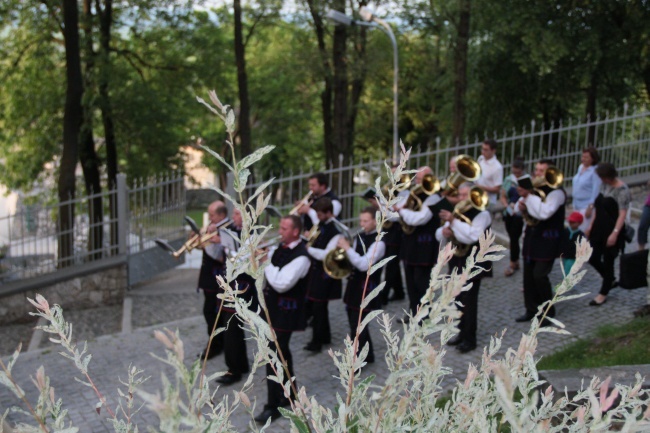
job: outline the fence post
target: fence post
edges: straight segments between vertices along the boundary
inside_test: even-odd
[[[234,175],[232,172],[228,172],[226,176],[227,185],[226,186],[225,191],[228,195],[234,199],[238,199],[238,196],[234,188]],[[233,203],[232,203],[224,198],[225,203],[228,210],[228,214],[231,215],[234,207]]]
[[[128,207],[128,192],[126,182],[126,174],[121,173],[116,176],[117,198],[117,206],[118,210],[117,214],[118,224],[118,254],[127,254],[128,248],[127,242],[128,234],[128,223],[129,225],[128,216],[129,212]]]

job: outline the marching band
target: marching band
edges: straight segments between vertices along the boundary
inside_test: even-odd
[[[265,269],[265,301],[278,346],[271,342],[271,349],[281,352],[288,365],[288,373],[293,376],[293,364],[289,342],[293,332],[307,329],[307,319],[311,317],[312,339],[303,349],[316,353],[331,342],[328,301],[343,297],[352,337],[356,334],[358,325],[370,311],[381,308],[389,300],[388,291],[394,289],[393,299],[404,299],[402,271],[409,300],[408,314],[401,321],[406,323],[412,318],[429,286],[431,271],[437,261],[440,248],[451,241],[456,251],[449,263],[449,273],[459,273],[481,237],[491,226],[492,187],[480,187],[482,165],[465,154],[450,159],[450,175],[440,182],[430,167],[420,167],[413,179],[403,175],[398,188],[398,203],[390,210],[398,214],[382,228],[386,236],[378,238],[375,214],[380,205],[371,187],[361,196],[371,204],[359,213],[359,229],[353,232],[337,220],[342,208],[341,203],[329,187],[327,177],[322,173],[314,173],[309,179],[309,193],[280,219],[278,237],[264,259],[271,262]],[[245,337],[234,311],[224,306],[222,319],[215,325],[221,301],[215,296],[222,291],[216,281],[216,275],[224,275],[228,251],[237,251],[241,226],[241,215],[237,209],[229,220],[224,202],[216,201],[208,209],[210,225],[194,234],[177,252],[160,240],[159,245],[169,250],[175,257],[196,247],[204,251],[198,286],[205,296],[204,313],[209,336],[217,326],[227,328],[224,337],[212,339],[200,356],[210,358],[224,351],[229,374],[220,378],[220,384],[228,385],[239,381],[248,370]],[[532,190],[523,183],[517,188],[520,198],[514,209],[527,220],[523,250],[525,315],[517,318],[517,322],[531,320],[538,312],[538,308],[552,296],[548,274],[557,255],[560,239],[553,236],[562,232],[566,194],[562,188],[562,174],[548,161],[537,162]],[[492,275],[485,270],[467,281],[472,287],[456,296],[457,305],[461,313],[459,333],[447,343],[463,354],[476,348],[478,297],[482,278]],[[256,421],[263,422],[280,416],[279,407],[289,404],[282,387],[274,381],[268,381],[268,401]],[[367,270],[387,256],[398,256],[385,270],[384,279],[387,283],[384,292],[362,307],[363,299],[380,285],[383,273],[379,270],[366,278]],[[252,278],[244,274],[235,282],[254,305],[256,295]],[[359,334],[358,353],[367,345],[369,349],[366,361],[372,363],[375,358],[368,326]],[[270,365],[266,374],[274,374]],[[552,308],[547,316],[554,317]]]

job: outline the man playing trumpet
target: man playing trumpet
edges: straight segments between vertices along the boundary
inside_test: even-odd
[[[474,246],[478,246],[479,237],[491,226],[491,217],[489,212],[485,210],[487,206],[487,194],[477,187],[474,191],[475,196],[470,199],[470,192],[473,185],[467,181],[458,187],[458,196],[460,200],[453,212],[442,209],[439,213],[440,220],[445,224],[436,231],[436,238],[440,243],[444,240],[453,242],[457,249],[449,264],[450,272],[461,272]],[[472,285],[469,290],[461,292],[456,298],[457,305],[462,314],[459,325],[459,333],[446,343],[456,347],[463,354],[476,348],[477,313],[478,297],[483,272],[467,281],[467,283]]]
[[[313,173],[309,178],[308,183],[311,194],[311,203],[304,203],[297,209],[297,213],[302,216],[303,229],[308,232],[314,225],[318,225],[319,221],[316,210],[312,206],[319,200],[326,197],[332,201],[333,211],[334,217],[338,217],[342,209],[342,205],[337,196],[332,191],[328,184],[328,179],[325,173]]]
[[[352,339],[356,334],[358,325],[370,311],[381,308],[381,300],[379,296],[375,297],[365,308],[361,308],[363,298],[368,295],[380,284],[381,276],[381,269],[376,270],[369,278],[366,288],[366,274],[369,268],[384,257],[386,247],[383,241],[376,242],[377,233],[375,215],[376,209],[372,207],[366,207],[360,212],[359,222],[363,232],[353,239],[353,245],[341,235],[336,246],[342,248],[345,252],[349,261],[352,265],[353,270],[349,277],[344,297],[350,328],[350,335]],[[369,351],[365,362],[374,363],[374,354],[368,326],[366,326],[359,335],[358,354],[367,343],[369,347]]]

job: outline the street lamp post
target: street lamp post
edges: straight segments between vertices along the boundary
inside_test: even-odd
[[[345,14],[335,10],[329,10],[326,16],[332,21],[338,24],[349,26],[360,25],[379,28],[388,35],[391,41],[393,49],[394,76],[393,85],[393,97],[394,101],[393,108],[393,141],[392,160],[393,164],[397,164],[399,160],[398,156],[399,148],[398,121],[398,51],[396,39],[391,27],[383,20],[377,17],[369,10],[365,7],[361,7],[359,11],[361,17],[364,21],[355,20]]]

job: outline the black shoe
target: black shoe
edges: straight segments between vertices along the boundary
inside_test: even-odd
[[[242,375],[240,374],[227,374],[216,379],[216,382],[226,386],[228,386],[238,382],[242,380]]]
[[[365,361],[366,363],[371,364],[375,362],[375,360],[374,355],[370,356],[367,356],[366,360]]]
[[[270,417],[272,422],[273,421],[281,416],[281,415],[278,409],[272,409],[268,408],[270,409],[266,409],[254,418],[255,421],[262,424],[266,423]]]
[[[591,306],[601,306],[607,302],[607,298],[605,298],[602,302],[598,302],[594,299],[591,300],[588,305]]]
[[[208,352],[207,357],[208,360],[213,358],[217,356],[222,353],[222,349],[211,349],[209,354]],[[206,358],[206,349],[204,349],[197,357],[202,359]]]
[[[309,351],[314,353],[318,353],[321,352],[322,348],[322,345],[313,343],[310,343],[303,347],[304,350]]]
[[[614,280],[611,285],[611,288],[615,288],[619,286],[619,284],[618,280]]]
[[[471,351],[475,349],[476,347],[476,343],[472,343],[466,340],[465,340],[456,347],[457,350],[461,353],[466,353]]]
[[[520,323],[523,322],[527,322],[531,320],[534,316],[534,315],[527,313],[515,319],[515,321]]]
[[[463,339],[459,333],[449,340],[448,340],[446,344],[449,346],[456,346],[462,343],[463,341]]]

